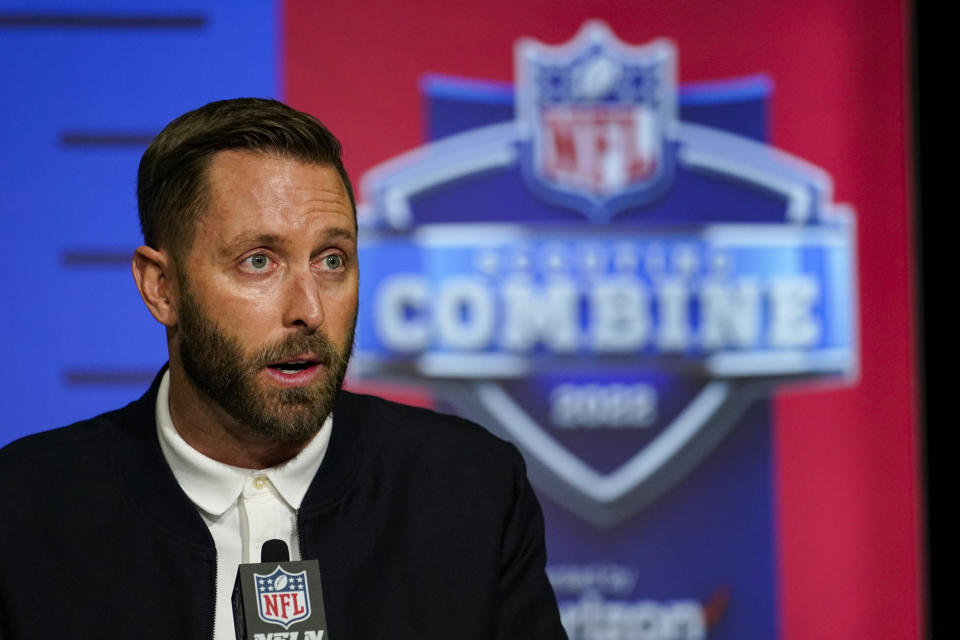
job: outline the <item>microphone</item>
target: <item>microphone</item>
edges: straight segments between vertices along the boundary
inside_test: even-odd
[[[285,562],[289,561],[289,551],[287,545],[284,541],[277,539],[267,540],[262,546],[261,553],[261,563]]]
[[[261,549],[261,563],[239,564],[232,599],[236,636],[237,640],[264,640],[281,637],[291,640],[330,640],[327,629],[318,560],[290,561],[287,544],[283,540],[273,539],[265,542]]]

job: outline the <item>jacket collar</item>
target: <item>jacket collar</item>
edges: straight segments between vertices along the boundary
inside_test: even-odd
[[[165,532],[188,543],[213,549],[214,544],[208,529],[195,506],[181,488],[163,456],[157,436],[155,409],[160,380],[167,368],[166,364],[144,395],[114,414],[118,422],[118,434],[115,450],[115,460],[121,483],[140,511],[157,530]],[[361,397],[341,390],[335,409],[333,429],[325,458],[304,496],[300,511],[310,513],[331,508],[342,499],[356,478],[360,463],[366,412]]]
[[[144,395],[115,414],[119,421],[116,445],[116,465],[120,476],[121,486],[126,489],[131,499],[156,530],[167,533],[187,542],[214,549],[214,542],[198,511],[180,487],[163,457],[156,434],[155,406],[160,381],[167,368],[166,364]]]

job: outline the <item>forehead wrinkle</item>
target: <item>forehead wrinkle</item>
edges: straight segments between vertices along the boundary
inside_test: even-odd
[[[302,191],[307,191],[311,194],[303,200],[302,205],[305,214],[311,211],[319,211],[334,214],[344,215],[352,220],[353,216],[353,210],[348,198],[341,190],[327,189],[320,189],[303,186],[299,189]]]
[[[345,191],[341,184],[336,188],[330,188],[313,185],[304,185],[298,181],[290,180],[295,189],[302,191],[308,191],[317,195],[315,197],[306,199],[308,203],[314,201],[326,203],[344,204],[348,202]]]

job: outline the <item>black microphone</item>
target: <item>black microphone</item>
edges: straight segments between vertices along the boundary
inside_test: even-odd
[[[236,636],[237,640],[265,640],[280,635],[281,628],[289,640],[330,640],[327,629],[318,560],[289,561],[289,552],[285,541],[274,539],[264,542],[261,551],[261,563],[239,564],[232,599]]]
[[[262,546],[261,553],[261,563],[285,562],[289,561],[289,551],[287,545],[284,541],[277,539],[267,540]]]

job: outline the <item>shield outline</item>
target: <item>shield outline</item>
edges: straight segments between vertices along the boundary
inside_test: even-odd
[[[675,135],[677,58],[675,45],[670,39],[660,38],[643,45],[630,45],[620,40],[604,22],[590,19],[570,41],[555,46],[543,43],[532,38],[520,38],[515,48],[516,120],[519,129],[521,166],[525,182],[533,194],[549,203],[580,211],[592,222],[600,224],[609,222],[619,211],[647,203],[655,199],[669,187],[674,171],[674,148],[672,142]],[[569,63],[593,46],[623,63],[629,61],[648,61],[656,63],[662,70],[662,81],[657,90],[659,108],[654,111],[659,133],[659,161],[654,175],[609,196],[596,195],[546,179],[540,174],[542,126],[538,111],[532,68],[539,63]]]
[[[698,396],[701,406],[693,412],[682,411],[660,435],[671,432],[658,446],[673,453],[669,456],[642,455],[643,449],[610,474],[585,471],[564,455],[556,455],[556,441],[541,451],[542,436],[551,437],[514,402],[503,402],[505,392],[494,383],[476,383],[455,370],[442,371],[448,364],[424,354],[413,363],[413,372],[401,372],[375,354],[355,350],[350,371],[358,376],[425,384],[464,415],[491,428],[498,435],[517,442],[525,456],[533,484],[579,516],[599,527],[611,527],[632,517],[690,472],[727,434],[750,404],[784,381],[823,376],[841,376],[851,383],[858,377],[857,299],[855,230],[852,209],[832,202],[832,183],[826,172],[803,160],[755,140],[700,125],[678,122],[676,126],[677,161],[691,170],[720,175],[749,187],[777,194],[785,200],[785,220],[769,231],[827,228],[838,235],[848,251],[850,339],[847,348],[815,358],[800,357],[782,371],[774,367],[750,377],[735,357],[715,357],[709,367],[714,377],[705,379],[707,394]],[[361,180],[360,220],[366,236],[376,242],[377,229],[385,230],[386,237],[410,231],[421,237],[425,229],[416,227],[410,202],[419,193],[479,172],[506,169],[520,162],[523,132],[515,120],[472,130],[430,143],[394,158],[368,171]],[[453,222],[445,225],[476,238],[468,229],[485,226]],[[738,225],[704,225],[709,231],[729,232]],[[522,356],[506,364],[523,370]],[[465,368],[474,368],[478,362],[472,360]]]
[[[264,622],[270,624],[275,624],[281,626],[287,631],[292,625],[309,618],[311,614],[309,590],[309,582],[306,570],[296,573],[292,573],[285,570],[278,564],[276,569],[269,574],[263,574],[253,573],[255,593],[256,593],[258,616]],[[268,617],[264,614],[261,597],[262,592],[258,581],[259,579],[274,580],[279,574],[283,574],[290,578],[302,577],[303,581],[303,590],[305,610],[304,614],[291,619],[285,622],[281,620]]]

